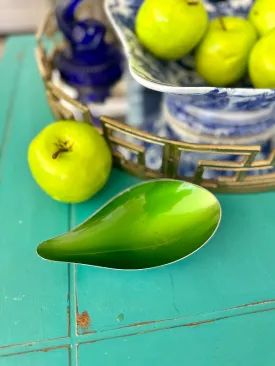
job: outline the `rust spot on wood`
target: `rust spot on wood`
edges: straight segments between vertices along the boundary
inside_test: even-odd
[[[134,323],[128,326],[125,326],[125,328],[130,327],[135,327],[139,326],[152,324],[158,322],[156,321],[143,321],[145,322]]]
[[[117,328],[120,329],[129,328],[141,326],[146,325],[154,324],[167,321],[172,320],[176,320],[174,319],[162,319],[160,320],[147,321],[136,323],[135,323],[121,327]]]
[[[90,331],[86,330],[82,332],[82,335],[90,334],[94,334],[98,332],[94,330],[95,331]]]
[[[196,322],[186,324],[182,325],[188,327],[193,327],[201,325],[208,323],[211,323],[216,321],[216,319],[210,319],[208,320]]]
[[[44,348],[37,351],[39,352],[48,352],[59,349],[65,348],[69,349],[70,347],[67,345],[63,345],[65,346],[54,346],[46,348]]]
[[[83,311],[82,313],[78,313],[77,311],[77,319],[76,317],[77,325],[79,326],[84,330],[86,330],[91,324],[91,320],[89,315],[87,311]]]
[[[46,348],[41,350],[43,352],[48,352],[52,350],[51,348]]]

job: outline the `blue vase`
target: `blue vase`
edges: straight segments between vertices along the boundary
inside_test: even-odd
[[[78,90],[78,98],[82,103],[95,102],[104,102],[109,95],[112,87],[121,78],[123,71],[123,55],[115,45],[106,43],[105,39],[106,31],[106,26],[100,21],[93,19],[77,20],[75,14],[77,7],[82,0],[75,0],[70,3],[58,5],[56,9],[56,17],[59,28],[67,41],[68,45],[65,49],[57,52],[54,59],[54,65],[59,71],[64,82]]]

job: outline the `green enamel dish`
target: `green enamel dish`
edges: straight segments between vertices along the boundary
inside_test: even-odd
[[[193,184],[175,180],[162,179],[144,182],[129,188],[116,196],[82,224],[66,234],[48,240],[40,244],[37,249],[38,255],[47,260],[76,263],[106,268],[132,270],[145,269],[166,265],[184,258],[195,252],[208,242],[217,230],[221,217],[221,208],[219,202],[211,192]]]

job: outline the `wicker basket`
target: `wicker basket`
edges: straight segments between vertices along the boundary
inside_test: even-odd
[[[123,170],[143,179],[162,178],[167,177],[189,181],[202,186],[212,191],[227,193],[245,193],[269,191],[275,189],[275,173],[247,175],[249,171],[257,172],[274,168],[275,164],[275,149],[268,160],[255,161],[257,154],[261,151],[261,146],[242,146],[194,144],[169,140],[153,135],[126,125],[108,117],[101,116],[102,127],[100,131],[104,136],[112,150],[115,164]],[[39,71],[43,80],[49,105],[56,119],[75,119],[74,114],[60,102],[62,100],[80,112],[83,120],[89,123],[93,123],[90,111],[88,107],[71,98],[53,84],[51,80],[53,71],[52,62],[55,52],[64,46],[64,42],[57,28],[54,11],[50,10],[37,33],[37,42],[36,55]],[[200,153],[231,154],[242,158],[242,162],[235,162],[222,160],[200,160],[192,177],[179,176],[178,169],[181,155],[187,152]],[[129,142],[129,136],[139,141],[162,146],[162,164],[160,170],[153,170],[147,167],[145,161],[146,148],[138,144]],[[203,174],[206,169],[219,172],[224,171],[231,171],[233,175],[229,177],[220,176],[215,180],[203,178]],[[127,160],[117,147],[122,147],[135,155],[136,159]]]

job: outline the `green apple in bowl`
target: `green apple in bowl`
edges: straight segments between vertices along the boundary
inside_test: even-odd
[[[236,17],[221,17],[210,22],[209,28],[207,33],[199,45],[196,51],[195,58],[196,69],[198,72],[208,84],[218,87],[225,87],[233,85],[239,81],[245,74],[247,70],[248,59],[250,52],[257,40],[257,33],[255,29],[248,20]]]
[[[112,167],[112,156],[107,144],[104,139],[94,127],[87,123],[72,121],[59,121],[45,127],[32,141],[29,146],[28,153],[28,161],[31,172],[38,185],[50,196],[55,200],[67,203],[76,203],[83,202],[89,199],[101,189],[107,181]]]
[[[255,27],[260,35],[263,36],[267,34],[274,28],[275,28],[275,0],[256,0],[256,1],[252,7],[249,14],[249,19],[251,22]]]
[[[249,72],[250,78],[252,83],[256,88],[271,89],[275,88],[275,51],[274,53],[275,45],[275,29],[269,33],[258,41],[254,47],[250,55],[249,62]]]
[[[196,46],[203,36],[208,26],[208,14],[201,0],[145,0],[138,12],[136,20],[136,33],[140,43],[154,55],[158,58],[166,60],[176,60],[181,58],[191,51]]]

